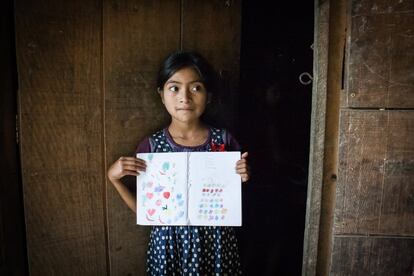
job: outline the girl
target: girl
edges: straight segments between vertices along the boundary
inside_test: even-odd
[[[136,151],[141,153],[156,152],[203,151],[235,151],[240,150],[240,146],[228,131],[211,127],[202,122],[201,117],[207,105],[211,99],[211,93],[214,89],[215,80],[212,68],[199,54],[188,52],[175,52],[165,60],[159,72],[157,83],[159,93],[163,104],[171,116],[171,122],[168,127],[155,133],[141,142]],[[153,226],[151,232],[147,260],[147,273],[151,275],[210,275],[223,274],[234,275],[241,274],[240,262],[234,229],[230,227],[169,226]],[[136,213],[136,204],[135,197],[120,180],[124,175],[131,175],[136,176],[146,168],[145,161],[134,157],[121,157],[108,169],[108,177],[122,198],[131,209]],[[248,154],[246,151],[235,165],[235,169],[244,183],[248,180],[250,174],[246,159]]]

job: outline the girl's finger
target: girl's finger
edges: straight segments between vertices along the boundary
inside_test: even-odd
[[[248,154],[248,152],[244,152],[241,156],[242,159],[247,158]]]
[[[236,164],[237,165],[242,164],[246,164],[247,162],[247,160],[245,159],[241,159],[237,161]]]
[[[121,161],[120,165],[124,167],[125,166],[136,166],[146,168],[146,164],[144,163],[140,163],[129,161]]]
[[[146,166],[146,162],[144,160],[140,159],[138,160],[122,160],[118,161],[122,164],[126,164],[131,165],[137,164]]]
[[[142,166],[136,165],[125,165],[121,166],[122,171],[123,170],[138,171],[145,171],[146,169],[147,168]]]
[[[236,165],[236,169],[243,168],[248,168],[248,165],[243,163],[241,164]]]
[[[236,172],[239,174],[247,174],[248,170],[247,172],[247,168],[239,168],[241,169],[237,169]]]
[[[132,157],[126,157],[122,156],[117,160],[122,161],[133,161],[137,159],[138,158]]]
[[[145,160],[139,158],[133,157],[121,157],[117,160],[122,161],[128,161],[141,163],[145,163]]]
[[[146,161],[142,159],[136,158],[135,162],[137,163],[146,165]]]

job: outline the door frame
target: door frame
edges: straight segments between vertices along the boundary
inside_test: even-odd
[[[312,104],[311,123],[307,202],[303,250],[302,275],[329,275],[332,249],[333,223],[337,175],[338,169],[339,123],[340,100],[343,89],[344,63],[346,36],[346,0],[331,1],[327,0],[314,0],[314,46],[313,69]]]

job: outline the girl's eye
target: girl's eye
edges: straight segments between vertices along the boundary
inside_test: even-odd
[[[200,85],[196,85],[195,87],[194,85],[191,89],[191,91],[196,92],[198,92],[202,91],[203,87]]]
[[[176,86],[171,86],[167,89],[172,92],[176,92],[180,89]]]

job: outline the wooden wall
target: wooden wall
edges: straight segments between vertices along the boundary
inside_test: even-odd
[[[106,178],[106,171],[109,165],[122,155],[132,155],[140,139],[168,123],[168,118],[155,91],[155,77],[160,62],[170,52],[177,49],[196,50],[205,55],[222,74],[228,89],[221,100],[231,111],[235,103],[229,99],[238,83],[240,46],[241,1],[197,1],[193,0],[159,1],[146,0],[104,1],[95,0],[81,1],[41,1],[17,0],[16,5],[16,44],[19,79],[19,112],[21,123],[21,153],[29,268],[31,275],[143,275],[149,228],[135,225],[134,215],[126,206]],[[134,178],[125,181],[133,190]]]
[[[382,275],[411,275],[414,270],[414,114],[414,76],[413,72],[414,56],[414,1],[394,1],[354,0],[349,2],[347,24],[345,73],[343,97],[341,102],[338,177],[334,218],[331,275],[365,275],[369,274]]]
[[[343,1],[320,1],[318,11],[328,10],[329,30],[322,38],[328,36],[329,44],[322,44],[322,49],[328,50],[328,64],[343,62],[342,66],[315,67],[315,72],[327,86],[316,86],[317,97],[326,98],[326,106],[319,109],[327,115],[323,130],[312,128],[321,136],[313,142],[314,158],[321,152],[325,154],[324,160],[313,174],[316,181],[310,186],[308,212],[308,227],[304,255],[304,275],[411,275],[414,270],[414,184],[413,180],[414,156],[414,76],[413,72],[414,56],[413,30],[414,26],[414,1],[347,0]],[[329,123],[329,108],[337,109],[337,113]],[[336,153],[327,158],[331,149],[337,147]],[[318,172],[324,175],[323,179],[318,177]],[[332,67],[339,72],[332,74]],[[319,198],[321,205],[315,203]],[[334,52],[342,47],[343,51]],[[324,147],[319,146],[322,140]]]

